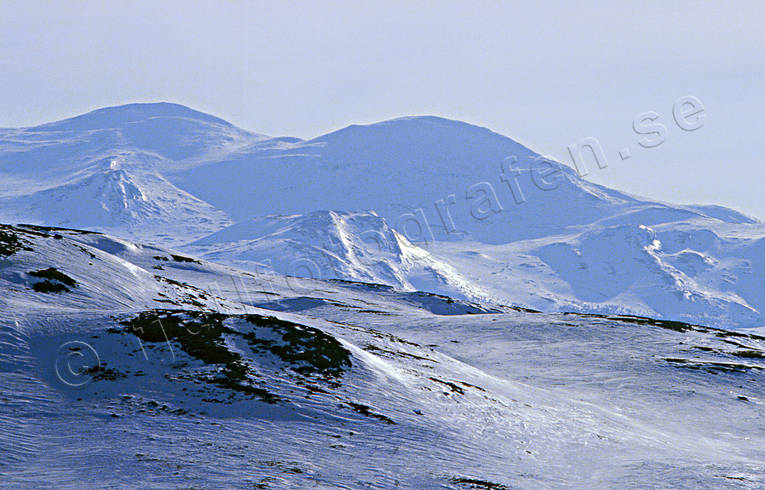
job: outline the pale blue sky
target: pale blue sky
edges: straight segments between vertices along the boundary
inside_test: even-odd
[[[540,152],[568,162],[566,146],[588,135],[600,139],[611,162],[606,170],[593,169],[588,179],[663,200],[724,204],[765,219],[765,133],[765,2],[748,2],[482,2],[322,2],[188,1],[140,2],[24,2],[3,1],[0,16],[0,127],[30,125],[75,115],[98,107],[141,101],[174,101],[214,114],[247,129],[274,135],[310,137],[353,123],[366,123],[409,114],[435,114],[483,125],[514,138]],[[706,125],[695,132],[683,132],[672,122],[672,103],[682,95],[696,95],[707,108]],[[637,114],[651,110],[658,112],[668,131],[667,140],[658,148],[640,149],[631,123]],[[621,162],[615,152],[630,146],[633,157]]]

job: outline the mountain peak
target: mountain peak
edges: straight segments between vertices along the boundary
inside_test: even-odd
[[[277,273],[326,279],[339,279],[389,285],[402,290],[422,290],[459,297],[479,297],[479,290],[468,283],[450,266],[425,250],[411,243],[387,224],[386,220],[374,211],[348,211],[320,210],[305,214],[264,216],[243,221],[190,244],[186,249],[194,255],[215,259],[227,264],[257,272],[266,263]]]
[[[190,119],[230,127],[234,126],[224,120],[179,104],[164,102],[155,103],[136,103],[102,108],[77,116],[43,125],[39,128],[61,130],[90,130],[122,127],[128,124],[155,118],[177,118]]]
[[[403,138],[408,139],[414,138],[427,139],[446,136],[459,139],[501,140],[505,142],[511,142],[516,145],[521,145],[512,139],[494,132],[487,128],[462,121],[431,115],[409,115],[367,124],[354,124],[318,137],[311,141],[318,142],[340,140],[347,138],[357,138],[362,134],[373,138],[378,136],[386,140]]]
[[[470,127],[490,131],[487,128],[456,119],[452,119],[435,115],[409,115],[407,116],[402,116],[382,121],[375,124],[400,124],[404,125],[409,124],[416,124],[423,125],[428,124],[433,125],[437,125],[445,127]]]

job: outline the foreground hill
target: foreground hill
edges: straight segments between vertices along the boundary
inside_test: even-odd
[[[471,488],[637,486],[727,487],[765,485],[763,423],[765,338],[745,333],[632,317],[540,313],[470,303],[371,284],[291,278],[273,274],[245,273],[166,250],[96,233],[47,228],[1,226],[0,235],[0,308],[7,314],[0,318],[0,381],[5,388],[0,409],[0,465],[5,485],[48,486],[57,485],[222,486],[387,486]]]

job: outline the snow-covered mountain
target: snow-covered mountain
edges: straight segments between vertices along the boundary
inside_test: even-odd
[[[469,283],[451,266],[420,247],[413,245],[402,235],[388,226],[387,222],[374,212],[349,212],[317,211],[306,215],[272,216],[256,218],[238,223],[183,247],[184,251],[211,261],[253,271],[269,270],[288,275],[321,279],[340,279],[387,285],[406,291],[422,290],[458,297],[475,299],[481,296],[480,287]]]
[[[765,337],[680,323],[621,316],[538,313],[469,303],[438,296],[359,283],[290,278],[270,273],[250,273],[180,255],[176,252],[97,233],[36,227],[0,225],[0,394],[0,478],[4,486],[194,486],[483,488],[702,487],[765,486],[763,425]]]
[[[202,236],[231,223],[226,213],[176,187],[161,175],[167,169],[210,159],[215,160],[236,149],[256,144],[269,138],[242,130],[222,120],[176,104],[134,104],[97,110],[81,116],[36,127],[0,130],[0,216],[6,221],[42,224],[104,230],[158,242],[181,243]]]
[[[650,225],[706,217],[729,223],[751,223],[756,221],[733,211],[718,207],[680,206],[654,202],[591,183],[579,177],[573,169],[545,158],[509,138],[483,128],[457,121],[428,116],[403,118],[364,126],[355,125],[308,141],[302,141],[275,149],[251,148],[231,155],[229,159],[168,173],[168,178],[180,187],[227,212],[236,221],[272,214],[304,214],[320,209],[345,210],[373,209],[412,241],[451,240],[469,237],[482,243],[497,244],[552,235],[575,226],[612,222]]]
[[[627,313],[728,327],[765,326],[765,286],[763,278],[765,223],[719,206],[672,205],[634,196],[588,182],[569,167],[550,161],[515,141],[484,128],[436,117],[409,117],[368,125],[354,125],[307,141],[287,137],[273,138],[244,131],[218,118],[173,104],[137,104],[98,110],[82,116],[37,127],[0,130],[0,220],[105,230],[115,235],[184,248],[186,252],[252,269],[261,265],[283,273],[377,282],[405,290],[413,288],[549,311]],[[361,223],[385,237],[390,249],[373,245]],[[373,210],[377,218],[346,218],[363,215],[362,210]]]
[[[144,153],[152,155],[164,162],[176,162],[203,161],[261,141],[268,137],[240,129],[223,120],[177,104],[154,103],[150,104],[133,104],[96,110],[77,117],[33,127],[0,130],[3,157],[0,168],[4,172],[20,175],[41,175],[70,174],[95,156],[100,156],[105,152],[115,153],[119,151],[139,150]]]
[[[487,245],[475,242],[437,243],[432,249],[471,282],[479,281],[486,296],[501,304],[514,303],[545,311],[568,311],[635,314],[655,318],[667,318],[729,328],[764,325],[763,280],[765,269],[765,230],[758,224],[728,224],[706,218],[655,225],[617,224],[589,227],[566,234],[499,245]]]
[[[413,241],[458,239],[467,235],[486,243],[500,243],[548,234],[566,226],[590,223],[635,202],[634,198],[580,180],[571,169],[561,166],[556,189],[547,192],[532,183],[531,169],[543,161],[542,157],[509,138],[480,127],[436,117],[410,117],[364,126],[352,126],[309,141],[301,141],[277,150],[252,149],[234,154],[229,159],[167,174],[168,178],[180,187],[226,211],[236,220],[271,214],[304,214],[319,209],[347,210],[372,209]],[[243,201],[236,197],[257,192],[258,198]],[[503,176],[519,180],[510,187],[503,180]],[[214,181],[220,183],[218,189],[207,184]]]
[[[69,182],[25,195],[0,199],[0,207],[4,216],[11,221],[85,228],[111,232],[158,242],[175,242],[188,240],[231,223],[226,214],[176,187],[155,171],[130,163],[130,157],[120,155],[97,162],[91,167],[81,172]]]

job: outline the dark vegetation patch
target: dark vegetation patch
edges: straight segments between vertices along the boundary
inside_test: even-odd
[[[686,359],[680,358],[664,358],[665,361],[675,364],[683,368],[697,370],[703,370],[712,374],[727,373],[743,373],[755,370],[761,370],[765,368],[761,366],[729,362],[718,362]]]
[[[273,354],[284,363],[289,375],[297,378],[295,383],[311,392],[327,392],[307,380],[314,379],[326,382],[333,387],[339,386],[338,378],[351,366],[350,353],[338,340],[318,329],[260,315],[228,315],[212,312],[177,310],[149,310],[121,323],[127,328],[114,333],[130,333],[147,343],[173,343],[191,357],[220,368],[214,375],[205,377],[204,382],[270,403],[280,402],[280,397],[252,384],[258,377],[258,364],[254,364],[237,352],[230,349],[226,342],[227,338],[238,337],[245,340],[254,354]],[[236,318],[246,322],[242,331],[229,327],[225,321],[231,318]],[[207,401],[221,401],[211,398]],[[247,323],[253,326],[246,328]]]
[[[755,335],[757,334],[746,333],[746,334],[738,332],[725,330],[716,330],[715,336],[719,338],[725,339],[734,337],[737,338],[753,339],[756,340],[765,341],[765,336]]]
[[[734,338],[761,340],[765,341],[765,336],[728,330],[685,323],[676,321],[662,320],[658,320],[644,317],[625,315],[607,315],[589,314],[565,313],[563,314],[607,319],[643,325],[648,325],[679,332],[687,332],[692,331],[702,333],[713,333],[715,337],[723,339]]]
[[[706,352],[710,352],[719,353],[721,352],[717,349],[711,347],[705,346],[693,346],[694,349],[700,350]]]
[[[330,322],[342,328],[358,332],[363,332],[382,340],[398,343],[415,347],[422,348],[420,344],[401,338],[389,333],[380,331],[370,327],[362,327],[348,323],[330,320]]]
[[[503,308],[508,308],[511,310],[526,313],[535,314],[539,314],[543,313],[542,311],[524,307],[518,306],[506,306]]]
[[[721,330],[717,332],[714,334],[718,337],[723,338],[733,337],[742,338],[755,337],[756,339],[756,336],[751,336],[747,334],[743,334],[738,332]]]
[[[35,237],[46,238],[50,238],[51,235],[43,231],[39,231],[34,228],[36,227],[28,227],[25,225],[12,226],[10,225],[0,225],[0,229],[7,230],[14,233],[18,235],[23,235]]]
[[[731,354],[737,357],[756,359],[765,359],[765,355],[762,351],[754,350],[741,350],[737,351],[731,352]]]
[[[37,282],[32,285],[33,290],[37,292],[48,293],[58,293],[69,292],[71,287],[75,287],[77,284],[75,280],[63,273],[52,267],[30,272],[29,275],[45,280]]]
[[[88,255],[91,259],[95,259],[97,257],[94,253],[83,246],[77,243],[72,244],[82,252]]]
[[[91,375],[94,381],[106,380],[113,381],[120,379],[126,378],[127,374],[105,367],[97,365],[86,370],[85,373]]]
[[[177,306],[179,306],[179,303],[173,300],[169,299],[158,298],[154,298],[153,301],[161,303],[171,304]]]
[[[342,279],[328,279],[327,281],[354,288],[359,289],[365,290],[382,291],[392,292],[395,290],[392,286],[380,284],[372,283],[367,283]]]
[[[32,285],[33,290],[37,292],[46,293],[57,293],[68,292],[71,290],[64,285],[56,282],[46,281],[37,282]]]
[[[222,323],[227,316],[219,313],[209,313],[192,311],[182,312],[175,312],[163,310],[141,312],[137,317],[122,323],[127,327],[126,331],[135,335],[145,342],[155,343],[175,341],[185,353],[208,364],[219,365],[223,368],[216,376],[206,379],[208,383],[227,389],[242,393],[269,403],[278,402],[278,397],[261,388],[255,387],[248,383],[250,374],[255,374],[238,353],[230,351],[225,344],[223,334],[240,334]]]
[[[58,228],[24,224],[15,226],[0,224],[0,256],[9,256],[21,250],[33,251],[29,237],[50,238],[57,240],[62,240],[65,236],[55,231],[63,231],[73,234],[85,235],[92,234],[100,235],[100,233],[62,228]],[[79,244],[73,245],[89,255],[95,259],[95,255]]]
[[[366,405],[365,405],[349,401],[344,404],[349,407],[356,412],[361,414],[365,416],[375,418],[382,421],[387,424],[396,424],[393,420],[386,416],[372,411],[372,408]]]
[[[504,485],[484,480],[472,478],[460,477],[453,477],[449,479],[451,483],[461,486],[465,488],[479,489],[506,490],[508,487]]]
[[[357,309],[358,313],[364,313],[373,314],[381,316],[391,316],[395,314],[393,313],[379,310],[367,309]]]
[[[161,302],[170,303],[180,307],[183,304],[194,306],[198,308],[204,308],[205,304],[198,300],[206,300],[208,297],[204,290],[184,282],[180,282],[175,280],[158,275],[154,275],[155,280],[169,284],[178,288],[187,290],[192,292],[184,292],[182,298],[178,301],[166,300]]]
[[[430,377],[429,379],[436,382],[441,384],[450,388],[452,392],[459,393],[457,394],[463,395],[465,394],[464,389],[454,383],[442,380],[434,377]]]
[[[42,226],[38,225],[26,224],[19,224],[18,227],[41,232],[58,232],[62,231],[80,235],[102,235],[102,233],[91,231],[75,229],[58,227]]]
[[[165,282],[174,286],[181,288],[192,290],[198,293],[200,297],[205,298],[206,294],[204,290],[195,286],[189,284],[185,282],[178,281],[173,279],[158,275],[154,275],[155,280],[162,282]]]
[[[198,260],[184,256],[180,255],[171,254],[172,259],[177,262],[186,263],[195,263],[199,264],[202,263]]]
[[[448,304],[451,304],[455,302],[453,298],[442,295],[434,294],[436,293],[420,292],[411,293],[415,296],[418,296],[434,298],[440,299]]]
[[[5,225],[0,225],[0,256],[10,256],[21,250],[32,251],[32,248],[29,247],[29,242],[19,237],[18,234],[13,231],[12,227]]]
[[[460,384],[464,386],[472,388],[480,391],[484,392],[487,391],[479,386],[475,385],[462,381],[456,381]]]
[[[707,330],[700,327],[682,322],[662,320],[659,320],[643,317],[624,315],[619,315],[617,316],[605,316],[604,318],[613,320],[624,321],[641,325],[649,325],[678,332],[699,331],[699,329]]]
[[[301,374],[308,375],[322,375],[332,377],[339,377],[351,364],[351,354],[338,340],[318,329],[312,327],[299,325],[272,317],[266,317],[258,315],[245,315],[248,322],[259,327],[265,327],[280,336],[281,340],[260,338],[257,331],[247,333],[243,335],[253,349],[258,352],[268,351],[276,355],[283,361],[293,366],[294,370]]]
[[[413,354],[401,351],[394,351],[386,349],[370,344],[369,344],[364,347],[364,350],[371,352],[375,352],[388,355],[392,357],[401,357],[418,360],[431,362],[435,363],[439,362],[434,359]]]
[[[29,272],[30,276],[57,281],[66,285],[74,287],[77,284],[75,280],[63,273],[57,270],[56,268],[50,267],[50,268]]]
[[[167,404],[151,399],[146,399],[142,397],[129,394],[123,394],[120,399],[119,406],[119,410],[130,412],[144,414],[153,416],[164,415],[187,416],[195,416],[185,409],[171,406]]]

